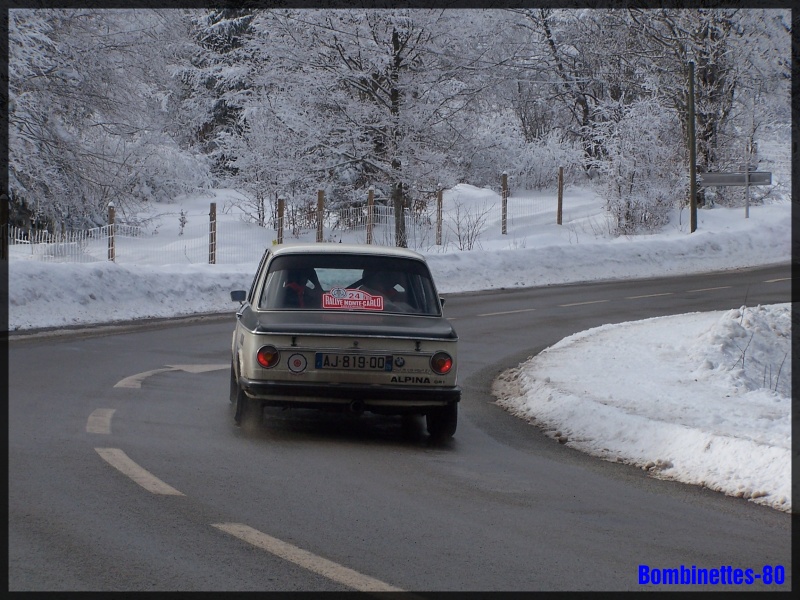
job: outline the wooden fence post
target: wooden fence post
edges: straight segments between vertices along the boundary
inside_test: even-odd
[[[407,247],[407,236],[405,218],[405,205],[403,191],[403,183],[397,180],[392,186],[391,196],[394,215],[395,233],[395,240],[394,245],[400,247]]]
[[[502,180],[502,211],[501,222],[502,234],[507,234],[507,209],[508,187],[508,179],[507,172],[503,172],[501,182]]]
[[[209,264],[216,264],[216,228],[217,224],[216,213],[216,203],[213,201],[210,205],[210,210],[209,217],[210,215],[209,228]]]
[[[108,260],[115,263],[115,234],[114,230],[115,224],[115,211],[113,201],[108,203]]]
[[[277,233],[277,244],[283,244],[284,222],[285,202],[285,198],[279,196],[278,200],[277,211],[277,221],[276,225]]]
[[[441,185],[437,185],[437,210],[436,233],[436,245],[442,245],[442,226],[443,204],[443,191]]]
[[[367,209],[367,219],[366,242],[368,245],[373,243],[374,210],[374,187],[370,186],[368,190]]]
[[[316,242],[323,242],[323,228],[324,206],[324,190],[320,189],[318,190],[317,207],[317,225]]]
[[[563,167],[559,167],[558,178],[558,194],[557,217],[557,224],[562,225],[563,194]]]

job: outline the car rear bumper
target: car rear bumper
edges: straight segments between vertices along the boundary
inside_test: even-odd
[[[384,408],[421,408],[445,405],[460,401],[461,391],[458,386],[451,387],[393,386],[380,385],[334,384],[330,383],[320,384],[299,382],[251,380],[241,377],[238,383],[248,397],[261,400],[268,405],[318,407],[328,405],[338,405],[347,406],[354,401],[360,403],[368,410]]]

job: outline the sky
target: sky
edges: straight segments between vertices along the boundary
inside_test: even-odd
[[[728,310],[671,316],[603,326],[571,335],[523,363],[500,374],[492,388],[498,406],[531,423],[531,435],[545,434],[588,454],[645,469],[653,476],[698,485],[790,513],[791,509],[791,304],[752,306],[733,304]],[[697,231],[689,233],[689,211],[675,209],[670,222],[657,233],[617,237],[611,235],[603,200],[588,188],[565,189],[562,225],[556,223],[554,192],[517,192],[508,200],[532,207],[525,216],[515,212],[502,235],[498,191],[461,184],[444,193],[444,245],[436,246],[430,237],[416,249],[427,258],[440,294],[482,290],[699,273],[791,262],[791,202],[769,199],[745,209],[718,206],[698,209]],[[138,319],[235,312],[229,291],[249,287],[265,244],[275,234],[243,221],[233,190],[217,190],[208,195],[177,198],[173,203],[149,207],[146,237],[119,246],[117,262],[108,262],[106,240],[83,245],[79,262],[42,261],[38,248],[24,244],[10,246],[9,331],[31,334]],[[222,264],[204,265],[210,201],[218,205],[218,255],[232,257]],[[464,234],[470,221],[480,231],[471,250],[458,249],[458,223]],[[326,241],[363,241],[334,231],[326,233]],[[180,214],[187,216],[187,225],[180,226]],[[313,241],[314,231],[300,236]]]

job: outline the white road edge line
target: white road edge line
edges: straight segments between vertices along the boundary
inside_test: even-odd
[[[375,592],[398,592],[403,590],[318,556],[291,544],[275,538],[246,525],[237,523],[219,523],[212,526],[254,546],[324,577],[358,591]]]
[[[766,283],[772,283],[790,280],[793,279],[790,277],[786,277],[784,278],[780,278],[763,281]]]
[[[99,408],[95,410],[89,415],[86,426],[86,433],[106,434],[110,434],[111,430],[111,420],[116,409]]]
[[[488,313],[478,314],[475,316],[480,317],[493,316],[519,313],[535,311],[535,308],[527,308],[529,309],[524,309],[505,311]]]
[[[183,496],[184,494],[160,480],[131,460],[122,450],[114,448],[95,448],[96,452],[109,464],[147,490],[154,494]]]

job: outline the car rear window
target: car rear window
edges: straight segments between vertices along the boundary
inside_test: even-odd
[[[259,309],[294,310],[353,311],[412,314],[438,316],[442,313],[428,266],[420,260],[364,255],[299,254],[275,257],[269,265],[259,303]]]

